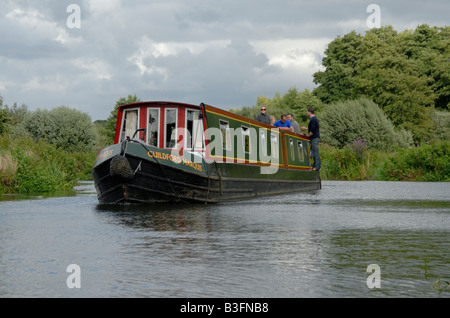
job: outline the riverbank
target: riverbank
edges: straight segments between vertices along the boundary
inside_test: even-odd
[[[86,152],[73,152],[69,153],[43,141],[36,141],[29,137],[5,134],[0,136],[0,193],[47,193],[71,190],[81,180],[90,180],[92,166],[96,156],[96,151]]]
[[[413,148],[403,149],[390,153],[366,148],[356,143],[339,149],[326,145],[321,145],[320,149],[322,165],[321,172],[321,176],[322,180],[342,180],[353,181],[362,180],[385,181],[450,181],[450,141],[438,141],[431,144]]]
[[[92,180],[91,171],[96,155],[96,151],[86,152],[67,152],[43,141],[35,141],[31,138],[5,134],[0,137],[0,193],[47,193],[71,190],[81,180]],[[450,142],[441,141],[432,144],[410,149],[400,149],[396,152],[390,153],[354,146],[350,146],[339,149],[326,145],[321,145],[320,149],[322,162],[321,176],[322,180],[330,180],[353,181],[362,180],[385,181],[450,181]]]

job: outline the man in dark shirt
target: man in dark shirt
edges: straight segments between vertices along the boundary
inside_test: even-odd
[[[314,114],[314,110],[312,107],[308,107],[307,114],[310,118],[310,120],[308,124],[308,128],[304,127],[300,128],[309,132],[306,136],[310,137],[311,145],[311,151],[314,161],[313,170],[318,171],[320,170],[321,163],[320,159],[319,150],[320,135],[319,126],[319,121]]]
[[[257,121],[270,125],[270,117],[266,114],[267,110],[265,105],[261,106],[261,112],[256,118]]]

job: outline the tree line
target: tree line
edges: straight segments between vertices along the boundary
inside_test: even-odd
[[[306,90],[300,92],[293,86],[282,96],[278,91],[272,99],[260,95],[255,106],[232,110],[232,111],[251,118],[258,114],[260,105],[266,105],[269,113],[276,115],[291,112],[301,121],[306,121],[305,113],[307,106],[312,106],[324,117],[322,121],[330,134],[340,133],[332,128],[343,130],[336,122],[332,122],[334,116],[345,116],[347,123],[346,130],[353,136],[358,126],[366,126],[376,117],[372,103],[379,107],[390,124],[383,120],[385,125],[392,125],[396,132],[395,140],[401,139],[399,146],[406,146],[412,142],[417,145],[435,140],[448,139],[450,122],[449,110],[450,102],[450,27],[431,27],[425,24],[419,26],[414,30],[406,30],[399,33],[391,26],[368,30],[363,36],[354,31],[336,38],[327,45],[322,62],[324,69],[316,72],[313,76],[313,82],[317,85],[312,91]],[[359,116],[353,115],[351,111],[357,109],[355,103],[364,108],[371,104],[372,111],[360,112]],[[342,142],[330,141],[334,145],[342,146]],[[359,137],[366,138],[363,130]],[[345,108],[348,115],[343,114]],[[386,127],[379,132],[386,131]]]

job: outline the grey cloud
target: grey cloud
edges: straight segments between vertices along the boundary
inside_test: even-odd
[[[319,45],[308,47],[308,40],[331,39],[349,32],[356,27],[356,32],[366,32],[365,22],[369,14],[365,11],[369,3],[353,0],[344,2],[334,1],[280,1],[260,0],[238,1],[180,0],[152,1],[144,0],[107,2],[107,7],[90,7],[88,0],[6,0],[0,4],[0,94],[6,103],[23,102],[33,109],[40,107],[53,107],[63,104],[88,112],[95,119],[107,118],[118,97],[134,94],[145,100],[161,99],[195,103],[205,102],[226,108],[254,105],[258,95],[273,96],[276,91],[284,92],[294,85],[300,90],[314,87],[312,76],[314,65],[302,68],[298,66],[295,54],[310,54],[319,65],[323,54]],[[382,25],[391,24],[396,28],[414,27],[414,23],[427,23],[431,25],[446,25],[450,6],[447,0],[430,1],[377,1],[381,8]],[[142,39],[151,39],[156,44],[178,44],[176,53],[143,56],[142,62],[150,71],[144,72],[129,58],[140,54],[143,47]],[[6,15],[14,9],[37,11],[43,24],[41,29],[28,28],[27,24],[12,24]],[[66,27],[67,6],[73,3],[79,4],[81,9],[81,29],[70,29]],[[293,41],[291,46],[273,48],[270,53],[252,46],[254,41],[267,41],[275,45],[284,39]],[[278,54],[278,60],[285,58],[288,66],[274,63],[273,54]],[[192,51],[188,47],[191,43],[207,46],[198,51]],[[216,45],[214,41],[225,41],[228,45]],[[54,40],[58,35],[63,36],[63,41]],[[304,41],[297,45],[299,39]]]

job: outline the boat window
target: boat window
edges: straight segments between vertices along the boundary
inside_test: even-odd
[[[165,148],[174,148],[176,144],[176,137],[177,115],[177,109],[165,109],[165,139],[164,137],[165,143]]]
[[[262,156],[267,156],[267,141],[266,143],[267,137],[266,139],[267,134],[267,130],[263,128],[260,128],[259,133],[260,131],[260,152],[261,150],[260,154],[264,155]]]
[[[155,108],[148,108],[147,115],[148,113],[148,117],[147,142],[148,144],[157,147],[159,147],[159,109]]]
[[[301,141],[297,141],[297,145],[299,160],[302,161],[304,160],[303,155],[303,143]]]
[[[292,160],[295,160],[294,144],[294,143],[292,139],[289,140],[290,145],[290,149],[291,157]]]
[[[243,141],[244,149],[245,153],[251,153],[250,142],[250,131],[248,127],[242,126],[241,125]]]
[[[127,137],[131,138],[136,130],[138,129],[138,109],[134,109],[130,110],[125,110],[124,112],[122,124],[121,134],[120,141],[124,140]]]
[[[229,124],[227,121],[223,120],[220,119],[219,122],[220,128],[222,135],[223,149],[227,150],[231,150],[231,140]]]
[[[186,129],[190,132],[186,139],[186,148],[189,149],[199,150],[203,149],[204,144],[203,133],[203,123],[200,117],[200,110],[186,110]]]
[[[271,157],[274,158],[279,158],[278,138],[278,137],[276,133],[271,133]]]

